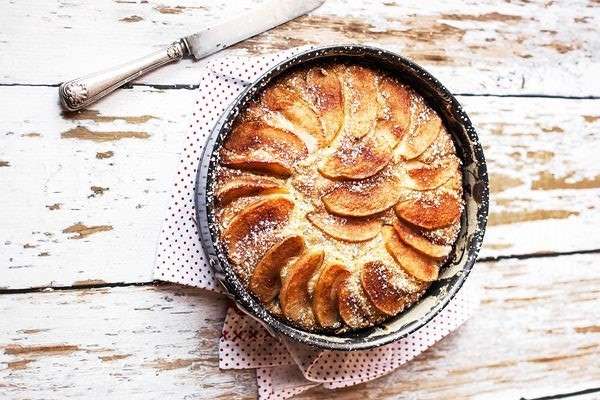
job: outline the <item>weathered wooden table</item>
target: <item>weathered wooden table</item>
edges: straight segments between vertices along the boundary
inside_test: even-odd
[[[225,306],[225,299],[202,290],[152,283],[151,271],[156,243],[185,130],[200,65],[187,61],[151,74],[78,115],[62,115],[57,103],[57,83],[144,52],[252,4],[187,0],[66,2],[0,1],[0,399],[97,398],[254,398],[256,393],[253,371],[220,371],[217,366],[217,344]],[[230,55],[262,54],[299,45],[349,42],[372,43],[403,53],[428,69],[457,94],[478,129],[487,156],[492,188],[491,218],[481,258],[472,273],[484,282],[485,294],[481,310],[460,329],[397,372],[367,384],[337,392],[311,391],[300,398],[378,399],[383,398],[447,399],[464,398],[600,398],[600,3],[596,0],[562,2],[521,0],[437,3],[328,0],[319,10],[226,51]]]

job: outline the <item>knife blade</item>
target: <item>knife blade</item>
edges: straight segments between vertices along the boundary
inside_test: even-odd
[[[242,15],[235,17],[191,35],[183,38],[192,56],[197,60],[212,54],[218,51],[284,23],[318,8],[326,0],[311,0],[307,1],[297,0],[267,0]]]
[[[177,62],[185,56],[190,55],[197,60],[272,28],[313,10],[321,5],[326,0],[266,0],[250,10],[242,13],[240,15],[181,39],[162,50],[124,64],[102,71],[62,83],[59,87],[59,96],[62,107],[69,111],[74,111],[84,108],[112,92],[121,86],[157,68],[172,62]]]

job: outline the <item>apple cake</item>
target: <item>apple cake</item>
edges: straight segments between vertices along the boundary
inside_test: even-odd
[[[401,312],[415,302],[435,280],[458,235],[463,206],[461,165],[452,140],[438,114],[409,86],[387,72],[359,64],[332,63],[293,70],[266,86],[237,117],[219,149],[218,164],[213,190],[219,239],[235,272],[246,287],[272,313],[303,330],[344,332],[373,326]]]

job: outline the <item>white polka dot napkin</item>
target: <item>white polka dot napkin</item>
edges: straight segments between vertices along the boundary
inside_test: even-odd
[[[219,345],[219,366],[223,369],[256,368],[259,400],[285,399],[319,385],[331,389],[355,385],[387,374],[409,361],[454,330],[470,317],[479,304],[479,286],[471,277],[450,304],[429,323],[414,333],[394,343],[371,350],[351,352],[320,351],[271,336],[257,321],[232,306],[228,309]],[[156,279],[222,292],[204,256],[194,221],[194,190],[196,171],[205,142],[218,118],[241,91],[270,67],[297,52],[307,50],[303,47],[267,57],[214,57],[200,70],[201,82],[180,161],[167,213],[159,239],[154,271]]]

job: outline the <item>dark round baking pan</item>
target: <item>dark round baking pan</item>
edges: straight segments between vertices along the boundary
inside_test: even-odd
[[[394,53],[376,48],[358,45],[347,45],[315,49],[293,56],[273,67],[247,88],[232,104],[216,124],[209,138],[200,162],[197,175],[195,200],[197,220],[202,246],[217,278],[240,307],[263,324],[272,334],[285,336],[301,343],[325,349],[338,350],[361,350],[383,345],[399,339],[417,330],[439,313],[452,299],[463,284],[474,264],[483,239],[488,214],[488,179],[484,155],[476,133],[468,117],[458,102],[436,78],[414,63]],[[229,133],[233,123],[238,115],[261,90],[279,75],[297,66],[330,61],[343,61],[366,64],[389,72],[412,87],[439,113],[454,141],[457,152],[463,163],[462,167],[465,207],[462,217],[459,236],[447,261],[441,269],[440,279],[433,283],[422,298],[411,308],[375,327],[342,334],[333,334],[308,332],[292,326],[284,320],[270,314],[256,298],[250,294],[232,270],[223,245],[219,242],[218,227],[215,222],[213,189],[218,161],[218,152],[223,140]]]

